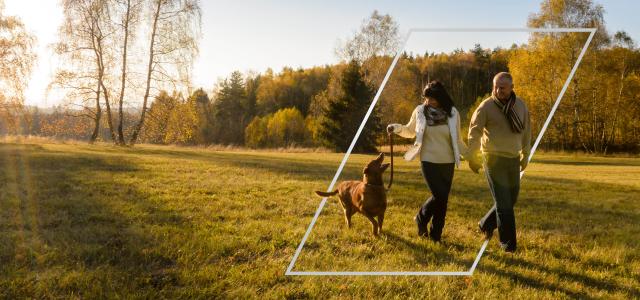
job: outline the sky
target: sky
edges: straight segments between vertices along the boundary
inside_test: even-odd
[[[202,36],[199,56],[194,64],[193,75],[194,86],[211,90],[219,79],[226,77],[235,70],[243,72],[263,72],[269,67],[278,73],[285,65],[295,68],[337,63],[338,59],[333,51],[340,42],[352,36],[364,20],[376,9],[382,14],[390,14],[398,24],[403,37],[410,28],[525,28],[529,14],[538,11],[540,1],[493,0],[489,1],[361,1],[222,1],[202,0]],[[36,35],[38,59],[26,95],[26,104],[47,107],[60,104],[61,100],[54,96],[45,97],[45,90],[58,64],[50,45],[57,40],[57,30],[62,20],[62,13],[58,0],[5,0],[5,15],[20,16],[28,31]],[[528,35],[520,33],[423,33],[412,35],[407,44],[407,51],[416,53],[449,51],[459,48],[467,50],[479,42],[484,48],[507,47],[514,43],[525,43]],[[637,16],[640,6],[640,1],[624,0],[596,1],[604,7],[606,27],[610,33],[624,29],[636,42],[640,42],[640,21]]]

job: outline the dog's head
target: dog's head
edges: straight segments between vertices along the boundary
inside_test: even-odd
[[[389,167],[390,163],[383,163],[384,159],[384,154],[380,153],[376,159],[371,160],[363,170],[364,176],[364,182],[370,184],[378,185],[382,185],[383,183],[382,179],[382,175],[387,168]]]

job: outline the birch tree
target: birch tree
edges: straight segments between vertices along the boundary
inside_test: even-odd
[[[148,7],[150,13],[148,20],[150,24],[150,32],[148,38],[148,60],[146,70],[144,93],[142,97],[142,106],[140,118],[134,127],[129,143],[132,147],[136,143],[140,132],[144,125],[149,99],[152,95],[152,90],[156,92],[164,88],[176,90],[181,86],[189,86],[190,74],[193,61],[198,53],[198,41],[200,36],[201,18],[201,9],[197,0],[151,0]]]
[[[102,115],[102,104],[104,104],[108,126],[112,140],[116,141],[111,108],[109,82],[109,73],[114,61],[114,54],[108,46],[114,30],[109,25],[109,2],[104,0],[62,0],[62,5],[64,17],[63,22],[59,30],[59,41],[54,45],[56,53],[61,57],[61,63],[48,89],[61,89],[68,105],[79,109],[77,116],[91,118],[94,122],[94,129],[90,139],[90,143],[95,142],[99,134]]]
[[[24,92],[27,86],[33,67],[36,55],[33,49],[36,41],[35,37],[27,31],[24,25],[18,17],[12,16],[5,16],[3,12],[4,8],[4,1],[0,0],[0,117],[5,120],[9,132],[18,133],[18,124],[24,101]]]

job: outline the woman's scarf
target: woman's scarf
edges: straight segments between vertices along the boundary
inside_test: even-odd
[[[424,112],[424,113],[426,120],[428,126],[432,126],[443,125],[447,123],[447,113],[441,108],[437,108],[427,105],[426,106]]]
[[[496,97],[494,97],[494,102],[499,108],[503,113],[509,122],[511,126],[512,131],[515,133],[520,133],[524,128],[523,124],[515,110],[514,107],[516,100],[516,96],[514,92],[512,92],[506,104],[504,104]]]

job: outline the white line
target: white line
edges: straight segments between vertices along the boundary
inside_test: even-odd
[[[476,258],[473,264],[468,272],[469,272],[471,276],[474,272],[480,260],[480,259],[484,252],[490,240],[488,239],[486,239],[478,253]]]
[[[583,48],[566,81],[552,108],[550,113],[547,118],[532,148],[529,156],[528,161],[530,161],[540,142],[552,118],[556,111],[558,106],[572,79],[587,49],[590,44],[592,39],[596,32],[596,28],[593,28]],[[521,178],[525,172],[521,171]]]
[[[413,32],[591,32],[571,72],[546,121],[533,146],[528,159],[530,161],[537,148],[538,145],[565,92],[583,57],[597,29],[598,28],[448,28],[412,28],[408,32],[400,50],[396,55],[379,88],[350,146],[345,154],[337,171],[327,191],[330,192],[338,179],[347,160],[362,130],[381,94],[381,93],[407,44],[409,38]],[[490,240],[485,240],[474,262],[469,271],[463,272],[356,272],[348,271],[336,272],[314,271],[292,271],[296,261],[326,202],[326,196],[321,202],[286,271],[284,275],[317,276],[412,276],[471,276],[475,270]],[[520,177],[524,176],[524,171],[521,171]]]
[[[296,261],[314,225],[317,220],[320,213],[321,213],[322,209],[326,203],[327,197],[324,197],[321,202],[313,218],[311,223],[308,228],[301,242],[296,250],[296,251],[292,260],[289,265],[285,274],[286,275],[290,275]],[[328,189],[331,190],[331,187]],[[333,181],[331,185],[333,185]]]
[[[396,272],[390,271],[366,271],[362,272],[354,271],[335,271],[337,272],[329,271],[292,271],[287,275],[315,276],[469,276],[472,274],[468,271],[456,272],[428,272],[406,271],[400,271]]]

